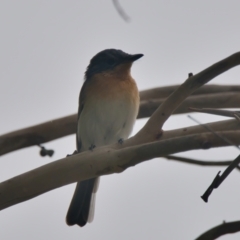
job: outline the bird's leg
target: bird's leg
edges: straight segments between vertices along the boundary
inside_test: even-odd
[[[160,131],[159,129],[156,135],[156,140],[159,140],[160,138],[163,134],[163,130],[161,129]]]
[[[67,157],[77,154],[79,152],[76,150],[71,154],[67,154],[67,156],[65,157]]]
[[[122,139],[121,137],[118,141],[119,144],[122,145],[124,141],[123,137]]]
[[[91,144],[91,146],[89,148],[90,151],[94,151],[93,150],[96,146],[93,144]]]

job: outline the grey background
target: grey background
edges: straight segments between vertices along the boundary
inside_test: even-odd
[[[99,51],[108,48],[118,48],[130,53],[144,53],[144,58],[134,64],[132,74],[137,81],[140,90],[155,87],[182,83],[190,72],[196,73],[215,62],[240,50],[240,4],[238,0],[199,1],[121,0],[121,5],[132,19],[129,24],[123,21],[117,13],[110,0],[91,0],[85,1],[75,0],[0,0],[0,112],[0,134],[26,127],[77,112],[78,95],[83,81],[84,71],[91,57]],[[95,218],[93,222],[82,229],[78,227],[68,227],[65,223],[65,216],[74,188],[74,184],[49,192],[31,200],[11,207],[0,212],[0,238],[8,240],[17,239],[126,239],[193,239],[208,229],[225,221],[239,220],[240,180],[239,172],[234,171],[221,187],[213,193],[207,205],[199,198],[220,168],[205,168],[167,161],[160,158],[143,163],[120,174],[102,177],[97,199]],[[69,136],[44,145],[56,151],[53,158],[40,158],[37,147],[28,148],[2,156],[0,160],[0,180],[2,181],[47,163],[63,157],[75,149],[75,136]],[[231,147],[204,151],[193,151],[179,155],[202,159],[219,160],[233,159],[240,153],[237,149]],[[210,82],[217,84],[239,84],[240,68],[237,67]],[[196,124],[185,116],[172,116],[164,126],[165,130]],[[220,117],[213,117],[203,114],[191,114],[200,121],[205,122],[220,120]],[[222,239],[240,239],[240,233],[219,238]],[[134,133],[144,124],[146,120],[139,120],[135,126]]]

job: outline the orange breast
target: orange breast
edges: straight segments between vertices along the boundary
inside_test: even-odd
[[[113,70],[115,71],[111,71],[95,74],[89,81],[89,83],[86,88],[86,102],[89,97],[101,99],[110,100],[108,101],[119,99],[124,99],[125,101],[129,101],[137,105],[139,104],[139,94],[137,86],[133,78],[131,77],[129,69],[123,64],[118,67]]]

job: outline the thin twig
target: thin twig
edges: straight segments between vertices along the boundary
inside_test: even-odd
[[[174,160],[180,162],[191,164],[202,166],[227,166],[233,162],[231,160],[227,161],[207,161],[194,159],[182,157],[170,155],[167,156],[165,156],[163,157],[170,160]],[[238,165],[237,168],[240,172],[240,168]]]
[[[224,92],[222,93],[200,94],[196,95],[192,95],[190,96],[181,103],[173,113],[174,114],[178,114],[187,113],[192,111],[194,111],[189,108],[189,106],[196,108],[206,108],[204,107],[213,108],[239,108],[240,106],[240,93],[238,92]],[[151,116],[154,112],[166,99],[163,98],[159,99],[153,98],[155,99],[152,99],[142,100],[140,106],[138,117],[138,118],[142,118]]]
[[[208,199],[211,194],[213,190],[214,189],[219,187],[220,185],[227,177],[233,170],[233,169],[238,167],[240,162],[240,154],[225,170],[222,174],[221,176],[220,174],[221,172],[219,171],[211,184],[205,192],[201,197],[205,202],[208,202]]]
[[[113,0],[113,4],[120,16],[127,22],[129,22],[130,21],[130,17],[128,16],[120,5],[118,0]]]
[[[235,118],[240,122],[240,119],[239,114],[234,114]]]
[[[187,115],[188,117],[189,118],[203,127],[213,133],[218,137],[227,143],[231,146],[235,146],[239,151],[240,149],[240,147],[227,139],[227,138],[219,134],[212,129],[211,128],[211,127],[206,124],[203,124],[196,119],[189,115]]]
[[[151,89],[144,90],[140,92],[140,99],[143,100],[153,99],[166,98],[176,90],[180,85],[173,85],[171,86],[159,87]],[[210,94],[217,93],[221,93],[240,92],[240,86],[238,85],[223,85],[209,84],[201,87],[191,94],[194,95]]]

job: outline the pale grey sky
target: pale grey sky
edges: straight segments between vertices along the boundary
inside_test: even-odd
[[[99,0],[78,1],[73,0],[0,0],[0,7],[0,106],[1,114],[0,134],[77,112],[78,96],[83,80],[84,71],[91,57],[98,52],[106,48],[118,48],[130,53],[144,53],[144,57],[134,64],[132,74],[136,80],[140,90],[155,87],[182,83],[190,72],[196,73],[215,62],[240,50],[240,2],[236,0],[223,1],[189,0],[177,1],[145,0],[119,1],[131,19],[130,23],[124,22],[115,10],[111,1]],[[71,240],[78,239],[90,240],[97,239],[111,240],[134,239],[194,239],[208,229],[225,221],[239,220],[240,180],[239,172],[235,171],[212,195],[207,205],[199,198],[220,168],[206,168],[171,162],[161,159],[156,159],[139,165],[120,174],[102,177],[96,201],[95,221],[83,228],[69,227],[65,224],[65,217],[74,189],[74,184],[49,192],[31,200],[11,207],[0,212],[0,239],[8,240],[19,239],[67,239]],[[75,149],[75,136],[70,136],[44,145],[55,150],[54,158],[40,158],[37,147],[28,148],[2,156],[0,160],[0,180],[2,181],[29,170],[63,157]],[[240,153],[234,147],[204,151],[193,151],[179,155],[208,159],[225,160],[234,158]],[[238,67],[213,80],[214,84],[239,84],[240,68]],[[172,129],[195,124],[185,115],[170,117],[163,129]],[[193,114],[202,122],[214,121],[222,118],[209,116],[202,114]],[[235,240],[240,238],[240,233],[219,238],[222,239]],[[134,133],[144,124],[145,120],[139,120],[136,125]]]

